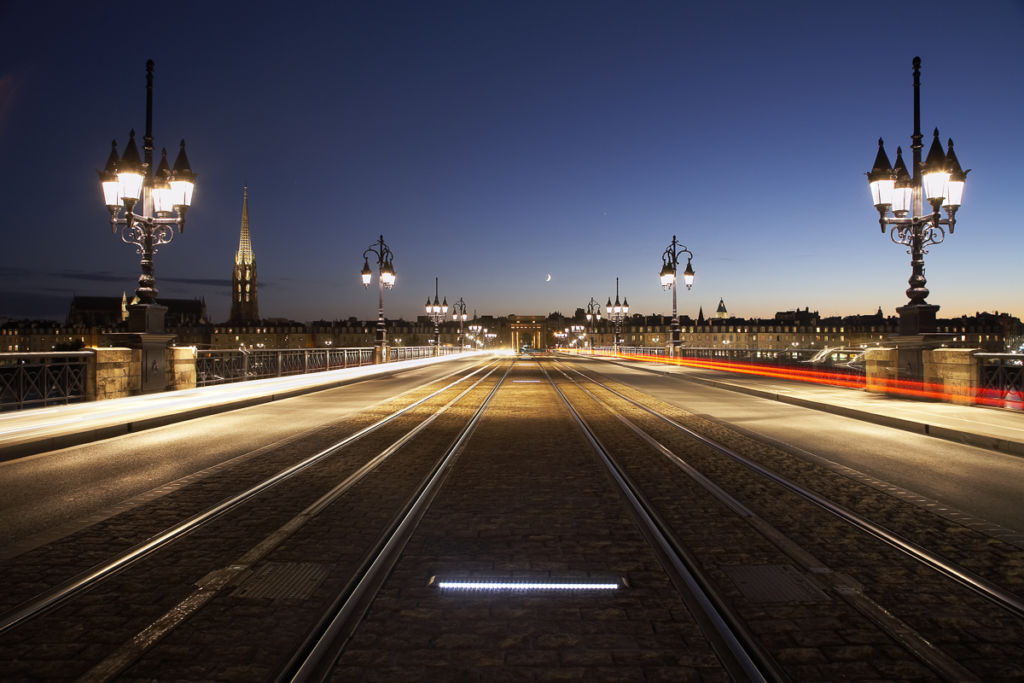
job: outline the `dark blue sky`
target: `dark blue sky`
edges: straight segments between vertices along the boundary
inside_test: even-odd
[[[660,256],[674,234],[695,253],[695,288],[679,293],[680,313],[714,310],[721,296],[732,314],[755,317],[806,305],[824,315],[887,312],[904,303],[910,256],[880,233],[865,181],[881,135],[892,158],[912,133],[912,57],[922,57],[922,129],[953,138],[963,167],[972,168],[956,233],[926,255],[929,302],[941,305],[940,317],[993,309],[1024,316],[1019,277],[1024,232],[1018,209],[1024,183],[1024,87],[1024,4],[1019,0],[964,2],[489,2],[187,3],[172,13],[166,4],[0,2],[0,226],[0,317],[64,317],[71,295],[131,295],[139,271],[136,252],[110,233],[95,171],[104,164],[113,137],[123,149],[130,128],[144,130],[145,59],[155,59],[154,137],[172,155],[182,137],[199,180],[186,231],[156,255],[157,284],[163,297],[204,297],[215,320],[227,318],[231,269],[238,242],[242,186],[248,184],[252,241],[259,273],[261,315],[299,320],[376,317],[376,292],[360,286],[361,251],[382,233],[396,255],[397,287],[384,295],[386,316],[414,318],[440,276],[441,294],[483,314],[571,312],[591,299],[614,296],[615,276],[635,312],[670,313],[672,298],[659,287]]]

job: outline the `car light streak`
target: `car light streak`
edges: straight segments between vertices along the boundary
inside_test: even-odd
[[[164,416],[176,412],[274,396],[309,387],[345,380],[358,379],[482,354],[484,352],[469,352],[458,356],[441,356],[280,377],[267,378],[221,385],[119,398],[96,402],[80,403],[23,411],[18,411],[0,415],[0,444],[25,432],[45,432],[75,423],[81,426],[104,424],[121,424],[153,416]]]
[[[917,381],[874,377],[868,378],[858,375],[763,364],[713,360],[684,356],[675,358],[662,356],[622,353],[568,351],[580,355],[615,358],[727,372],[771,378],[858,389],[904,397],[949,402],[971,402],[981,405],[1000,407],[1024,408],[1024,397],[1007,395],[1000,390],[977,388],[972,390],[964,389],[958,392],[951,392],[944,385]]]

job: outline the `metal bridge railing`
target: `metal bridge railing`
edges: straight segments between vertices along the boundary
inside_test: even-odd
[[[682,357],[721,360],[734,360],[778,364],[799,364],[803,361],[808,360],[821,351],[821,349],[764,349],[701,347],[679,347],[677,356]],[[667,348],[662,346],[656,347],[621,346],[617,348],[620,354],[662,357],[667,357]],[[599,353],[614,353],[613,347],[595,347],[593,351]]]
[[[349,348],[223,350],[197,350],[196,369],[197,386],[207,386],[249,380],[339,369],[374,364],[374,349],[370,347],[353,347]]]
[[[389,351],[389,361],[391,362],[432,357],[436,355],[449,355],[460,353],[460,349],[456,347],[447,347],[443,346],[436,350],[434,346],[392,346]]]
[[[974,356],[979,364],[979,387],[981,396],[1006,401],[1008,406],[1019,408],[1024,400],[1024,355],[1020,354],[998,353],[975,353]]]
[[[86,399],[88,364],[91,353],[86,351],[71,352],[48,352],[0,353],[0,410],[10,410],[70,403]]]

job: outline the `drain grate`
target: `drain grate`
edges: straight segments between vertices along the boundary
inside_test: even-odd
[[[285,599],[308,599],[327,576],[328,570],[324,565],[312,563],[267,563],[246,580],[233,592],[231,596],[250,598]]]
[[[791,565],[775,565],[749,566],[724,567],[723,569],[748,599],[758,602],[818,602],[829,601],[829,597]]]

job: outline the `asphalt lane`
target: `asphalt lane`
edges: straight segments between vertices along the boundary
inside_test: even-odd
[[[779,444],[804,457],[816,457],[852,469],[904,490],[902,494],[910,498],[919,497],[1012,530],[1024,531],[1024,507],[1020,503],[1024,481],[1024,457],[984,449],[723,388],[692,380],[687,372],[655,373],[624,363],[590,361],[590,366],[609,377],[636,387],[661,400],[705,417],[723,422]],[[931,419],[942,405],[892,399],[879,399],[887,402],[890,414],[906,411]],[[971,407],[978,421],[993,420],[1024,428],[1024,417],[1014,413]],[[693,379],[708,379],[706,374],[695,374]],[[864,392],[836,389],[856,395]],[[955,416],[962,420],[964,407]]]
[[[83,528],[135,504],[139,496],[153,496],[174,487],[176,481],[235,458],[340,421],[379,402],[478,361],[474,358],[411,368],[398,373],[355,382],[330,389],[174,423],[165,426],[11,460],[0,460],[0,557],[9,557]]]

